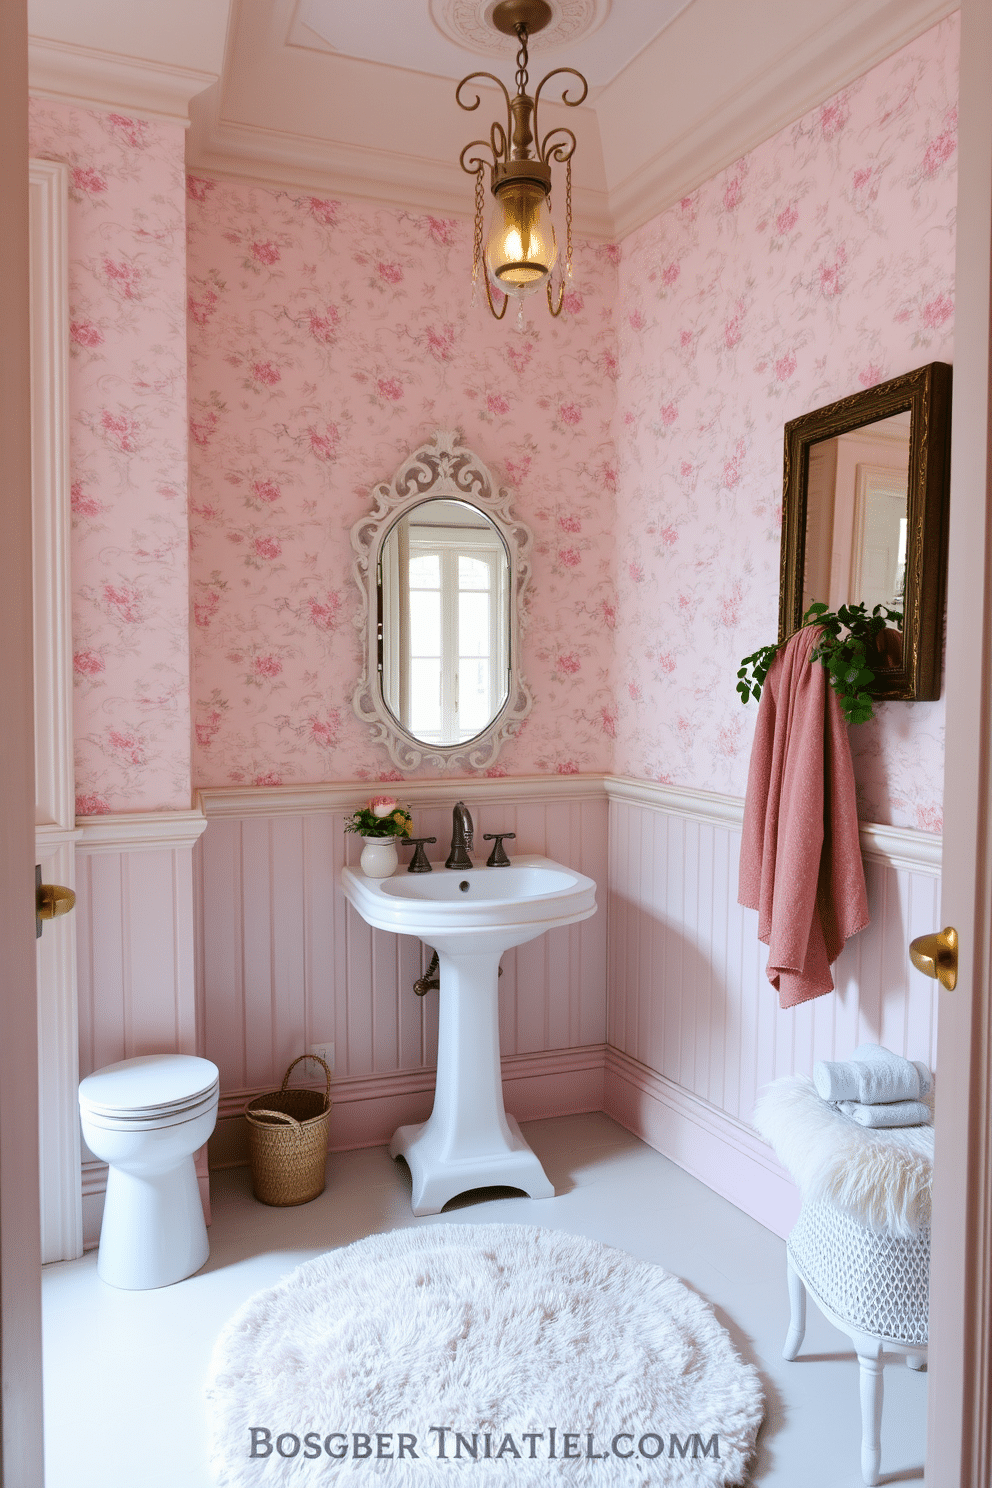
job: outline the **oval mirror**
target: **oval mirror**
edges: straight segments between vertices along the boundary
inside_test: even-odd
[[[366,632],[366,665],[353,701],[357,715],[372,726],[374,738],[386,744],[395,763],[409,770],[425,760],[441,767],[484,767],[494,760],[504,740],[517,731],[532,702],[518,664],[518,634],[529,575],[530,531],[513,517],[505,489],[497,488],[488,470],[454,432],[440,432],[405,461],[391,483],[375,487],[375,510],[352,529],[352,543],[359,557],[354,570],[365,601],[359,623]]]

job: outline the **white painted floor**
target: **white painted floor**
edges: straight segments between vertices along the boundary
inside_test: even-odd
[[[247,1169],[212,1174],[211,1258],[201,1273],[176,1286],[152,1292],[121,1292],[101,1284],[96,1275],[96,1254],[44,1268],[46,1488],[207,1488],[212,1482],[207,1465],[202,1383],[214,1340],[226,1318],[249,1296],[316,1254],[376,1232],[419,1223],[533,1223],[597,1239],[664,1266],[708,1298],[743,1356],[759,1366],[768,1407],[752,1481],[764,1488],[860,1488],[858,1367],[848,1340],[825,1322],[811,1303],[803,1356],[791,1365],[780,1358],[788,1316],[783,1242],[600,1113],[530,1122],[523,1129],[556,1186],[556,1198],[540,1201],[483,1192],[452,1203],[442,1216],[416,1220],[409,1209],[409,1173],[380,1147],[330,1157],[326,1193],[308,1206],[270,1209],[252,1199]],[[920,1482],[925,1452],[926,1377],[897,1364],[886,1367],[882,1446],[882,1483]]]

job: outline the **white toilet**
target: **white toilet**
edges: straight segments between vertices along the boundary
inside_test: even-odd
[[[193,1157],[213,1131],[218,1109],[219,1071],[210,1060],[185,1055],[147,1055],[110,1065],[85,1077],[78,1086],[82,1134],[93,1155],[110,1164],[97,1266],[100,1279],[121,1289],[152,1289],[172,1284],[196,1272],[208,1258],[209,1246]]]

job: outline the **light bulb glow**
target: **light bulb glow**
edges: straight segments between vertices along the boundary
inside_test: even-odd
[[[485,253],[486,263],[492,282],[504,293],[519,297],[531,294],[543,286],[557,262],[558,248],[546,193],[537,182],[517,179],[503,186],[497,194]]]

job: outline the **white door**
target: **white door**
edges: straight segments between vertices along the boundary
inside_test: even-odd
[[[957,988],[939,993],[937,1110],[930,1321],[929,1429],[926,1481],[930,1488],[987,1488],[992,1480],[992,1436],[989,1417],[992,1314],[992,1146],[989,1135],[992,1089],[990,1009],[992,992],[992,738],[992,480],[990,476],[990,265],[992,261],[992,9],[987,0],[964,0],[962,11],[955,361],[952,406],[952,466],[946,680],[946,744],[942,919],[960,932],[960,961]]]

